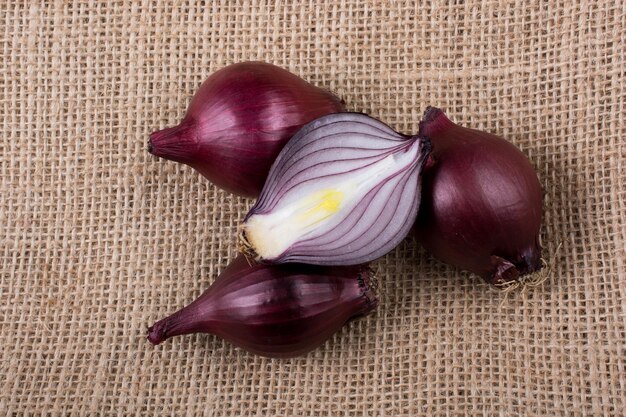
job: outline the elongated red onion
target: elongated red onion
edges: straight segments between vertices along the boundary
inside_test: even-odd
[[[428,140],[420,136],[406,136],[398,133],[383,123],[364,114],[352,113],[338,113],[320,118],[302,128],[287,144],[273,165],[260,197],[245,219],[241,236],[243,252],[259,261],[270,263],[299,262],[322,265],[352,265],[368,262],[385,254],[395,247],[408,233],[417,214],[420,198],[420,172],[431,148]]]
[[[273,65],[260,62],[247,62],[230,65],[216,72],[203,83],[193,98],[185,116],[179,125],[151,133],[148,151],[157,156],[186,164],[194,168],[216,185],[232,193],[248,197],[256,197],[262,188],[270,168],[285,143],[305,124],[323,115],[344,111],[344,106],[341,100],[328,91],[315,87],[292,73]]]
[[[542,208],[542,190],[535,171],[526,156],[511,143],[495,135],[459,126],[450,121],[440,109],[428,107],[420,125],[420,133],[432,140],[433,151],[428,166],[424,171],[422,202],[416,226],[416,236],[426,249],[447,263],[478,274],[490,283],[501,284],[538,270],[542,267],[539,233]]]
[[[370,285],[371,273],[367,266],[339,267],[326,267],[298,264],[271,266],[257,264],[249,267],[246,259],[241,254],[224,271],[210,287],[196,300],[176,313],[156,323],[148,329],[148,340],[156,345],[173,336],[195,333],[209,333],[219,336],[248,351],[268,357],[288,357],[300,355],[316,348],[328,339],[350,319],[367,314],[375,308],[378,302]]]

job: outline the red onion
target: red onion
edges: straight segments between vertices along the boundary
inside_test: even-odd
[[[176,313],[156,323],[148,329],[148,340],[156,345],[173,336],[195,333],[209,333],[219,336],[248,351],[270,357],[287,357],[300,355],[316,348],[329,338],[349,320],[368,313],[376,307],[377,300],[370,284],[370,269],[365,266],[343,267],[325,267],[297,264],[275,266],[259,265],[249,266],[246,259],[240,255],[224,271],[210,287],[196,300]]]
[[[242,251],[256,260],[271,263],[299,262],[322,265],[352,265],[368,262],[385,254],[395,247],[409,232],[418,210],[420,198],[420,172],[431,148],[428,140],[420,136],[406,136],[398,133],[383,123],[364,114],[352,113],[339,113],[322,117],[306,125],[288,142],[273,165],[260,197],[245,219],[241,235]]]
[[[219,187],[236,194],[249,197],[256,197],[262,188],[272,163],[286,142],[305,124],[323,115],[343,111],[344,107],[342,101],[329,92],[314,86],[285,70],[270,64],[258,62],[248,62],[230,65],[216,72],[203,83],[193,98],[184,118],[178,126],[164,129],[151,134],[148,149],[153,155],[190,165]]]
[[[428,108],[420,125],[420,133],[432,140],[433,151],[428,166],[424,171],[422,202],[416,226],[416,236],[425,248],[445,262],[478,274],[490,283],[501,284],[538,270],[542,267],[539,233],[542,208],[542,190],[535,171],[526,156],[511,143],[495,135],[459,126],[450,121],[440,109]]]

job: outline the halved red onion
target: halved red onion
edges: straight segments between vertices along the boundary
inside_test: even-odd
[[[259,261],[271,263],[301,262],[322,265],[350,265],[368,262],[389,252],[408,234],[418,210],[420,198],[421,171],[430,151],[430,141],[422,136],[407,136],[396,132],[382,122],[360,113],[338,113],[319,118],[303,127],[285,146],[272,167],[258,201],[245,218],[241,236],[243,252]]]

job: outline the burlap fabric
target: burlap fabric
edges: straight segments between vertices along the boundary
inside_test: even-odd
[[[319,415],[624,415],[626,411],[626,163],[625,82],[626,6],[622,0],[568,2],[483,1],[365,2],[353,0],[292,2],[137,2],[123,0],[98,3],[88,1],[37,3],[5,1],[0,5],[0,154],[1,279],[0,284],[0,414],[5,415]],[[208,335],[178,338],[154,348],[144,338],[147,325],[198,297],[235,253],[236,229],[251,202],[217,190],[189,168],[153,159],[144,149],[149,131],[177,123],[200,82],[223,65],[246,60],[273,62],[343,96],[351,110],[368,112],[404,132],[415,132],[423,110],[429,104],[443,107],[455,121],[504,135],[532,158],[545,188],[545,219],[541,237],[554,272],[543,286],[505,296],[472,276],[433,260],[410,239],[379,262],[381,303],[376,315],[350,324],[326,345],[307,356],[291,360],[270,360],[250,355]]]

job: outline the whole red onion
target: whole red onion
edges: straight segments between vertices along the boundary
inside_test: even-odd
[[[232,193],[248,197],[256,197],[260,193],[270,168],[285,143],[305,124],[319,117],[344,110],[343,102],[331,93],[310,84],[292,73],[273,65],[260,62],[247,62],[230,65],[216,72],[203,83],[193,98],[185,116],[179,125],[152,133],[147,150],[156,156],[190,165],[218,186]]]
[[[370,285],[370,269],[365,266],[341,267],[322,267],[300,264],[269,266],[260,264],[249,266],[244,256],[237,257],[201,296],[189,305],[170,316],[156,323],[148,329],[148,340],[156,345],[173,336],[195,333],[209,333],[219,336],[248,351],[270,357],[290,357],[305,353],[317,347],[329,338],[350,319],[368,313],[376,307],[377,299]]]
[[[535,171],[526,156],[511,143],[495,135],[459,126],[450,121],[440,109],[428,108],[420,125],[420,134],[431,139],[432,149],[431,158],[423,174],[423,190],[420,210],[415,227],[416,236],[426,249],[442,260],[457,267],[476,273],[492,284],[501,284],[538,270],[542,267],[539,233],[542,208],[542,190]]]

